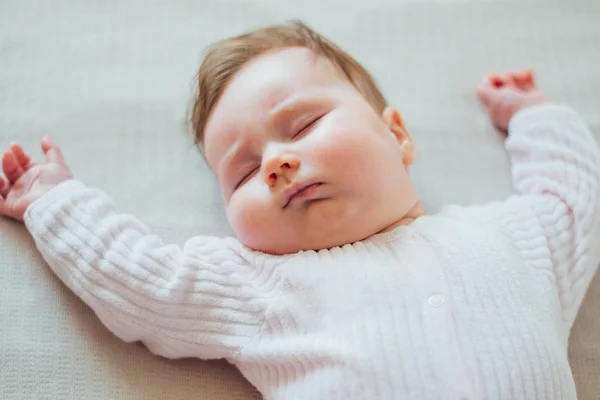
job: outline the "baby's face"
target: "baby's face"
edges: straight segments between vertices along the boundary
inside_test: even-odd
[[[389,107],[381,117],[345,77],[326,58],[316,58],[306,48],[289,48],[260,56],[248,63],[232,80],[216,106],[206,126],[204,141],[207,160],[219,179],[230,224],[240,240],[250,248],[272,254],[294,253],[300,250],[330,248],[364,239],[389,227],[404,217],[418,201],[405,167],[413,161],[414,149],[397,112]]]

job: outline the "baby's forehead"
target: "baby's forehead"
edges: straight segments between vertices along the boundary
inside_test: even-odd
[[[225,109],[224,106],[249,108],[267,112],[288,98],[300,94],[305,91],[327,86],[340,80],[339,72],[328,59],[317,56],[307,48],[295,47],[271,52],[261,55],[250,61],[236,74],[222,94],[220,101],[215,110],[215,114],[218,108]]]

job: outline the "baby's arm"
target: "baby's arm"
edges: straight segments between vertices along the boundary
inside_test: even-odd
[[[164,243],[136,218],[119,211],[107,194],[71,179],[64,179],[37,197],[24,189],[21,193],[37,199],[25,209],[24,221],[44,259],[63,282],[89,305],[109,329],[125,341],[142,341],[156,354],[169,357],[233,358],[258,331],[269,294],[273,286],[251,266],[241,255],[245,251],[236,247],[238,242],[214,238],[199,237],[188,240],[182,248]],[[21,177],[14,182],[9,168],[4,171],[8,176],[2,185],[14,189],[19,179],[37,181],[33,175],[26,177],[31,168],[23,168]],[[24,196],[12,197],[6,194],[1,196],[5,212],[12,203],[6,204],[8,199],[20,199]]]
[[[509,136],[505,144],[512,162],[512,173],[515,188],[521,195],[509,200],[515,216],[523,209],[530,209],[546,240],[550,259],[554,269],[564,317],[570,327],[600,261],[600,152],[598,146],[586,124],[574,111],[566,107],[546,104],[544,98],[540,96],[531,78],[524,89],[509,76],[500,78],[500,84],[492,82],[491,86],[482,90],[487,92],[485,102],[494,122],[502,128],[503,120],[494,120],[491,110],[495,107],[497,115],[509,118],[508,130]],[[511,114],[511,104],[530,101],[535,97],[542,100],[522,107],[517,106]],[[521,228],[513,232],[516,240],[522,240],[527,236]],[[536,226],[528,226],[524,229],[534,230]],[[510,111],[504,115],[502,109]]]
[[[556,274],[557,284],[565,318],[571,325],[600,261],[600,154],[598,147],[587,126],[575,112],[565,106],[540,106],[522,111],[511,120],[509,127],[509,136],[506,146],[513,164],[512,171],[514,184],[517,191],[531,198],[532,207],[547,239],[552,263]]]

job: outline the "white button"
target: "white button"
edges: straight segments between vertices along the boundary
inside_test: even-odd
[[[443,305],[445,301],[444,297],[442,295],[438,294],[433,294],[435,295],[430,296],[428,300],[429,305],[433,307],[439,307]]]

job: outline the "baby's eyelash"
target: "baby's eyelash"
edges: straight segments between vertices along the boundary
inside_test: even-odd
[[[247,174],[236,184],[234,189],[237,189],[245,183],[254,173],[258,171],[259,167],[256,167],[253,169]]]
[[[321,115],[313,119],[301,129],[296,133],[291,137],[294,138],[305,132],[321,119],[324,115]]]

